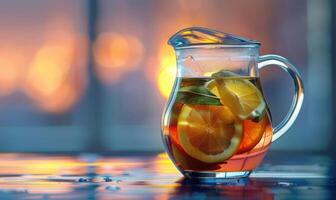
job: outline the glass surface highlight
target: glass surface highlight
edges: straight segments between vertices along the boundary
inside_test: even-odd
[[[220,32],[218,31],[205,28],[197,27],[190,27],[192,28],[187,28],[180,31],[175,34],[169,39],[168,44],[172,45],[175,48],[185,47],[195,45],[207,45],[211,44],[230,45],[260,45],[260,43],[254,40],[247,39],[242,37],[227,33]]]

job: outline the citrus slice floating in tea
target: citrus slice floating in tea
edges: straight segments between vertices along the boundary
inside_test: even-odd
[[[206,86],[211,92],[220,97],[221,103],[226,106],[237,116],[242,120],[247,119],[252,119],[256,121],[259,121],[264,112],[266,105],[262,95],[258,88],[245,77],[233,76],[231,72],[230,76],[219,78],[216,77],[215,79],[207,83]]]
[[[264,114],[264,117],[258,122],[254,122],[251,120],[244,120],[243,123],[244,128],[243,137],[238,150],[237,153],[239,154],[247,152],[251,150],[258,144],[262,137],[265,131],[266,127],[268,123],[268,119]]]
[[[228,108],[224,106],[198,105],[184,105],[181,110],[178,120],[177,128],[179,143],[187,154],[194,158],[207,163],[214,163],[221,162],[231,157],[238,149],[242,137],[243,131],[242,125],[240,121],[236,119],[236,118]]]

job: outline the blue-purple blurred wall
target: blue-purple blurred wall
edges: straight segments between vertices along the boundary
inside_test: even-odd
[[[272,145],[272,150],[325,151],[332,142],[332,97],[333,93],[331,40],[335,39],[331,32],[332,15],[331,1],[297,0],[258,0],[254,1],[230,0],[174,0],[170,1],[158,0],[57,0],[31,0],[27,1],[11,0],[0,0],[0,152],[27,152],[132,151],[163,151],[160,133],[161,114],[174,79],[175,67],[175,58],[172,50],[166,43],[167,39],[178,30],[191,26],[203,26],[257,40],[262,43],[261,54],[278,54],[287,58],[300,70],[305,86],[305,99],[303,108],[296,122],[286,135]],[[289,108],[293,92],[293,86],[289,77],[283,72],[275,68],[261,71],[262,85],[271,109],[274,125],[280,122]]]

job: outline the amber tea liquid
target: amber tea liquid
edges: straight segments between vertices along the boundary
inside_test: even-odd
[[[234,76],[236,77],[204,78],[206,77],[194,78],[179,78],[176,85],[174,95],[168,105],[163,123],[163,134],[169,155],[179,169],[183,171],[202,171],[221,172],[250,171],[260,164],[271,142],[272,134],[272,129],[268,109],[262,94],[259,79],[255,77],[246,77]]]

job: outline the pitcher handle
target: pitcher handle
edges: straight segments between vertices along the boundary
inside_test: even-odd
[[[295,88],[295,92],[293,97],[291,106],[289,111],[285,117],[278,125],[273,128],[273,133],[272,142],[276,140],[284,134],[292,125],[296,119],[302,106],[303,101],[304,97],[304,89],[302,80],[299,73],[295,67],[295,66],[290,63],[286,58],[276,55],[264,55],[259,57],[258,68],[259,70],[264,68],[265,67],[270,65],[274,65],[279,67],[290,75],[293,80]]]

